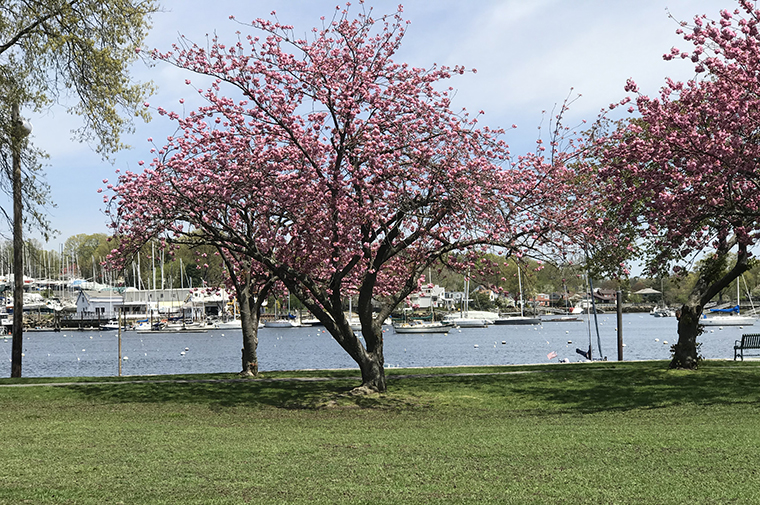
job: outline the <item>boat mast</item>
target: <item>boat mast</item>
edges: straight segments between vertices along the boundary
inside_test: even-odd
[[[516,262],[518,273],[518,281],[519,295],[520,311],[521,317],[524,317],[524,303],[522,290],[521,279],[521,272],[518,261]]]

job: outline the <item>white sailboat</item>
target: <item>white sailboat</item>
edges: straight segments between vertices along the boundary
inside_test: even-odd
[[[413,322],[395,323],[393,324],[394,332],[402,334],[423,333],[448,333],[453,326],[434,321],[430,322],[412,321]]]
[[[469,304],[470,282],[469,277],[465,277],[464,284],[464,297],[462,311],[458,313],[449,315],[444,318],[444,323],[452,324],[462,328],[485,328],[493,324],[495,319],[498,318],[498,314],[486,313],[482,311],[478,311],[471,314],[469,310]],[[488,314],[488,317],[483,315]]]
[[[361,331],[361,322],[354,319],[354,316],[352,308],[352,298],[353,297],[349,296],[349,302],[348,321],[351,328],[353,332]]]
[[[524,315],[524,303],[522,289],[520,268],[518,263],[517,267],[518,275],[520,316],[510,316],[496,319],[493,324],[500,325],[532,325],[541,324],[541,317],[532,317]]]
[[[712,316],[704,315],[699,323],[704,326],[753,326],[757,320],[756,316],[740,315],[740,290],[739,279],[737,279],[737,304],[734,308],[720,309],[711,309]]]
[[[275,320],[265,322],[263,327],[270,328],[292,328],[300,326],[298,323],[293,320],[289,319],[290,311],[290,294],[288,294],[288,315],[284,319],[279,317],[277,311],[277,304],[275,304]]]

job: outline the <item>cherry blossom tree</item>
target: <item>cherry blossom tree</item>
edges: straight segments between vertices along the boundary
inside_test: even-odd
[[[581,199],[567,199],[577,178],[566,162],[576,148],[561,152],[557,142],[513,161],[500,131],[478,126],[478,116],[452,110],[452,89],[442,83],[466,69],[459,67],[416,68],[392,61],[406,30],[400,7],[396,14],[375,18],[365,9],[355,17],[340,9],[307,39],[297,37],[292,27],[260,18],[250,26],[262,36],[242,36],[230,46],[214,38],[206,48],[183,41],[168,53],[155,52],[153,57],[215,80],[209,89],[199,91],[208,103],[185,117],[159,108],[158,112],[178,122],[180,134],[170,137],[144,172],[122,174],[106,200],[120,244],[136,243],[160,234],[169,239],[193,233],[253,262],[281,281],[314,314],[361,369],[363,391],[385,391],[382,321],[413,291],[429,266],[450,253],[496,248],[503,254],[520,254],[552,244],[562,247],[571,228],[582,222]],[[355,296],[363,340],[353,332],[342,306],[346,296]]]
[[[639,94],[628,110],[641,116],[627,122],[608,137],[604,152],[604,167],[599,173],[608,185],[609,209],[626,220],[639,234],[648,264],[652,271],[664,272],[673,267],[677,271],[690,261],[706,255],[695,286],[682,308],[678,328],[679,337],[670,367],[695,368],[698,363],[697,337],[701,332],[699,321],[705,304],[752,265],[751,248],[756,242],[760,228],[760,178],[757,165],[760,154],[760,35],[758,28],[760,13],[751,1],[741,0],[733,13],[723,9],[717,21],[698,15],[691,26],[683,22],[678,30],[692,47],[691,52],[673,48],[664,59],[687,59],[696,64],[696,77],[686,82],[668,80],[657,98]],[[635,82],[629,81],[625,91],[639,93]],[[632,253],[636,246],[617,250]]]
[[[220,255],[224,261],[229,275],[229,283],[234,289],[240,312],[240,316],[243,339],[241,376],[258,376],[258,336],[259,314],[265,300],[276,282],[276,278],[266,271],[261,269],[247,257],[235,253],[222,247],[218,247]]]

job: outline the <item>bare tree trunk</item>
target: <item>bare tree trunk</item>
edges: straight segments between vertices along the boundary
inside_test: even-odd
[[[257,356],[259,315],[258,310],[255,305],[250,299],[250,294],[247,287],[238,292],[243,339],[242,359],[243,363],[243,367],[240,375],[249,376],[258,376],[258,361]]]
[[[730,250],[737,241],[733,240],[723,240],[712,258],[707,258],[700,269],[697,280],[688,300],[682,307],[678,322],[678,342],[672,347],[673,357],[670,363],[670,368],[696,369],[701,358],[698,354],[696,338],[704,331],[699,323],[705,304],[711,300],[723,289],[749,269],[749,256],[746,244],[738,244],[738,249],[734,266],[725,274],[720,266],[725,264]]]
[[[362,376],[362,389],[366,389],[370,391],[383,393],[387,390],[385,374],[384,373],[384,358],[381,343],[380,347],[372,352],[367,351],[364,359],[359,362],[360,369]]]
[[[11,377],[22,377],[23,323],[23,262],[22,207],[22,181],[20,153],[21,147],[21,128],[20,109],[18,103],[13,103],[11,112],[12,120],[13,193],[13,240],[14,288],[13,297],[14,301],[13,316],[12,339]]]
[[[701,358],[698,354],[697,347],[697,338],[703,331],[699,323],[702,310],[701,306],[690,303],[685,303],[681,309],[678,321],[678,342],[672,346],[673,356],[669,367],[673,368],[696,369]]]
[[[356,391],[361,392],[386,392],[387,388],[384,370],[384,362],[382,328],[380,324],[372,323],[368,325],[362,324],[362,332],[366,345],[366,349],[362,344],[358,336],[351,329],[346,320],[344,325],[339,325],[342,335],[342,339],[336,339],[341,345],[356,362],[359,366],[362,376],[362,384]]]

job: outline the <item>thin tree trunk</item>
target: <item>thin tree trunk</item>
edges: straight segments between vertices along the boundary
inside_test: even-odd
[[[13,103],[11,112],[12,130],[13,184],[13,235],[14,291],[13,297],[14,301],[12,339],[11,377],[22,377],[23,323],[23,251],[22,218],[22,185],[20,152],[21,146],[20,129],[20,109],[18,103]]]
[[[242,361],[242,368],[241,375],[248,376],[258,376],[258,360],[257,356],[259,315],[257,305],[250,298],[250,294],[247,287],[238,293],[243,338]]]

